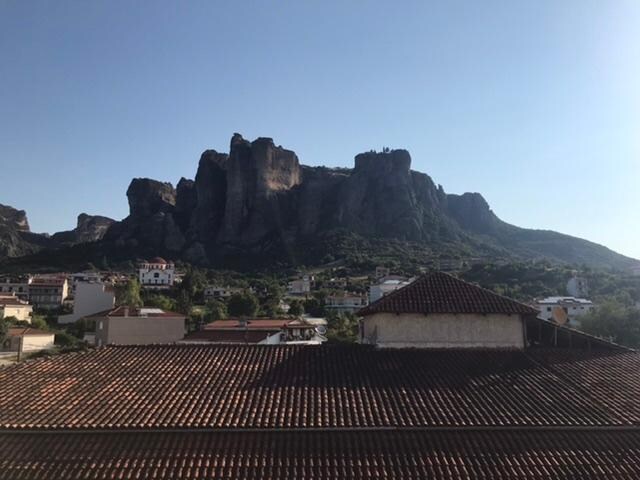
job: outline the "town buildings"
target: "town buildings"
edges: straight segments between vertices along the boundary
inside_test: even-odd
[[[420,277],[412,283],[385,296],[359,311],[358,315],[363,317],[361,328],[361,342],[382,347],[400,348],[407,347],[430,348],[490,348],[494,349],[509,348],[524,349],[526,340],[525,317],[535,318],[538,312],[530,307],[444,273],[434,272]]]
[[[24,301],[29,301],[29,286],[32,280],[32,276],[5,276],[0,279],[0,293],[15,294],[20,299]]]
[[[303,319],[230,319],[228,320],[219,320],[205,325],[203,329],[187,335],[182,343],[199,343],[203,342],[218,343],[253,344],[274,345],[292,343],[319,344],[326,340],[318,331],[318,324],[314,322],[308,322]]]
[[[60,308],[68,297],[69,291],[68,279],[63,275],[56,275],[54,276],[37,276],[33,278],[29,285],[29,301],[34,307],[49,310]]]
[[[369,303],[372,303],[378,300],[384,296],[392,292],[409,284],[411,280],[401,276],[393,275],[387,275],[389,276],[382,277],[374,284],[369,287]]]
[[[43,350],[53,349],[55,337],[54,333],[29,327],[13,327],[8,329],[6,350],[14,352],[27,353],[31,353]]]
[[[185,334],[185,316],[179,313],[169,312],[156,308],[119,306],[114,309],[94,314],[87,317],[95,322],[95,340],[97,346],[108,345],[140,345],[166,343],[171,343],[183,339]]]
[[[75,283],[75,288],[73,308],[73,313],[59,316],[58,323],[63,324],[72,323],[84,317],[103,311],[112,309],[115,305],[115,290],[113,286],[105,284],[101,282],[88,282],[80,281]]]
[[[207,286],[204,290],[204,297],[205,301],[218,300],[226,299],[235,293],[243,292],[241,288],[228,287],[218,286]]]
[[[351,294],[346,292],[341,293],[343,294],[328,295],[325,300],[325,308],[329,311],[352,313],[360,309],[368,304],[368,299],[366,295]]]
[[[289,295],[300,296],[306,295],[311,292],[312,284],[314,280],[313,276],[309,275],[303,275],[302,277],[289,282],[288,285],[287,291]]]
[[[580,317],[589,313],[594,306],[592,301],[582,298],[556,296],[543,299],[536,302],[536,306],[540,311],[539,316],[544,319],[549,320],[562,325],[567,324],[568,326],[577,327],[580,325]]]
[[[138,274],[139,282],[143,287],[151,289],[167,289],[173,285],[176,277],[175,268],[174,264],[160,257],[156,257],[148,261],[144,262],[139,265]]]
[[[0,293],[0,319],[10,317],[14,317],[16,320],[31,323],[32,312],[33,308],[28,302],[22,300],[13,294]]]
[[[589,293],[588,282],[586,278],[580,277],[575,273],[568,281],[566,287],[567,292],[569,296],[581,298],[584,297],[588,297]]]

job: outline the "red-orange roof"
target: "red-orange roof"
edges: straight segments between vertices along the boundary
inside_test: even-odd
[[[286,328],[288,324],[293,320],[289,319],[249,319],[244,322],[239,319],[231,319],[227,320],[218,320],[205,325],[204,330],[239,329],[246,329],[250,330],[269,329],[269,330]]]
[[[12,327],[8,329],[8,336],[13,337],[13,336],[48,335],[54,335],[54,333],[49,331],[28,327]]]
[[[442,272],[434,272],[420,277],[410,284],[386,295],[358,311],[358,315],[365,316],[377,313],[414,313],[429,314],[438,313],[445,314],[449,313],[454,314],[474,313],[483,314],[520,314],[537,316],[538,310],[509,298],[500,295]]]

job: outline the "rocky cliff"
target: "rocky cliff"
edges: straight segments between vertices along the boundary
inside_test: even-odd
[[[57,232],[51,236],[51,241],[57,246],[67,246],[90,242],[94,242],[102,239],[111,225],[116,221],[107,217],[89,215],[85,213],[81,213],[77,218],[77,225],[75,229],[69,231]]]
[[[194,180],[181,179],[176,189],[169,184],[147,179],[135,179],[127,191],[131,214],[124,221],[110,228],[105,240],[130,249],[140,255],[161,254],[194,262],[214,264],[233,256],[293,260],[301,254],[301,250],[329,232],[345,232],[367,238],[407,241],[433,249],[435,255],[440,250],[456,255],[504,255],[522,259],[543,258],[572,263],[578,262],[625,267],[633,261],[593,243],[556,233],[521,229],[501,221],[491,210],[484,198],[478,193],[448,194],[426,174],[411,170],[411,156],[405,149],[357,154],[353,169],[333,169],[301,166],[295,152],[276,146],[271,138],[259,138],[251,143],[234,133],[228,154],[208,149],[202,154]]]
[[[271,138],[259,138],[251,142],[234,133],[228,154],[208,149],[202,153],[194,180],[182,178],[175,188],[170,184],[146,178],[133,179],[127,191],[130,213],[123,221],[113,223],[103,217],[80,216],[76,230],[54,235],[50,240],[40,236],[24,242],[29,228],[24,213],[13,209],[0,209],[4,239],[0,255],[22,255],[46,246],[94,243],[95,247],[80,247],[65,253],[63,258],[90,257],[84,260],[96,262],[108,256],[121,260],[160,255],[200,264],[250,267],[257,264],[316,264],[328,258],[338,259],[364,251],[388,251],[391,256],[403,256],[409,243],[420,261],[441,256],[497,258],[515,260],[546,258],[557,262],[582,263],[592,266],[626,268],[635,261],[593,243],[554,232],[524,229],[502,222],[479,193],[448,194],[426,174],[411,170],[411,155],[405,150],[370,151],[356,156],[353,168],[308,167],[301,165],[295,153],[275,144]]]

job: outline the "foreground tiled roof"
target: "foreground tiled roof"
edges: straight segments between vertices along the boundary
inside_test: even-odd
[[[0,471],[2,480],[33,479],[130,478],[175,479],[360,479],[364,478],[431,479],[635,479],[640,478],[640,434],[636,432],[588,432],[508,431],[471,431],[285,432],[206,432],[65,434],[0,434]]]
[[[446,313],[459,314],[470,313],[493,314],[512,314],[535,315],[539,313],[536,309],[511,299],[499,295],[445,273],[439,272],[435,272],[421,276],[410,284],[392,292],[360,310],[358,314],[364,316],[382,312],[395,313],[420,313],[425,314]]]
[[[564,358],[554,350],[505,351],[433,350],[380,350],[365,346],[338,347],[320,346],[167,345],[163,346],[110,346],[79,354],[68,354],[0,369],[0,428],[10,429],[225,428],[327,428],[512,426],[517,427],[568,426],[631,426],[640,424],[640,358],[637,354],[616,352],[567,353]]]

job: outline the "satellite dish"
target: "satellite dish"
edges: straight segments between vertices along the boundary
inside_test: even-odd
[[[568,315],[566,311],[561,307],[554,307],[552,311],[552,319],[559,325],[564,325],[568,323]]]
[[[325,335],[327,330],[325,326],[319,325],[320,326],[316,326],[315,329],[316,332],[321,335]]]

